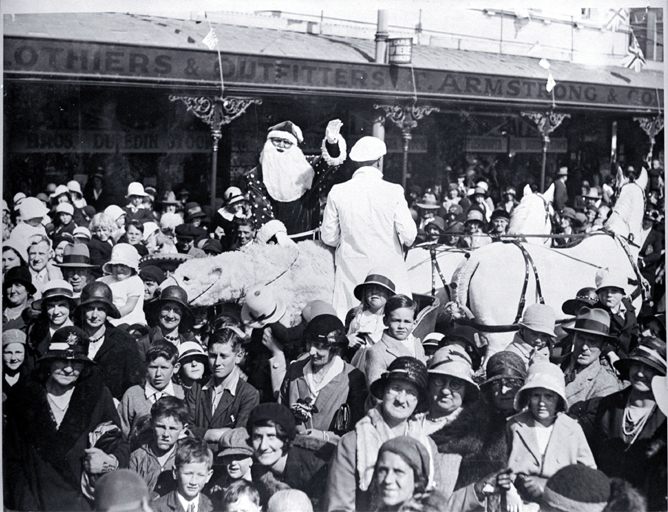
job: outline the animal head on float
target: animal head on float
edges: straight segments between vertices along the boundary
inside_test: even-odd
[[[522,199],[512,212],[508,232],[510,234],[550,234],[552,229],[551,216],[554,214],[552,204],[554,197],[554,184],[551,184],[547,191],[542,194],[533,192],[528,183],[523,190],[523,194]],[[549,242],[549,239],[533,239],[529,242],[538,243]]]

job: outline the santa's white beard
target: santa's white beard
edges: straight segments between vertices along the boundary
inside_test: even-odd
[[[314,171],[301,150],[296,144],[280,153],[271,141],[267,139],[260,157],[260,162],[262,166],[263,181],[270,196],[275,200],[281,202],[290,202],[301,198],[311,187],[314,175]]]

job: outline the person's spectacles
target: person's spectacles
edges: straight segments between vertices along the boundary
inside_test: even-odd
[[[453,391],[457,391],[461,389],[465,386],[465,381],[457,378],[451,377],[431,377],[429,382],[436,387],[440,388],[447,387]]]
[[[276,148],[289,149],[293,144],[293,142],[287,139],[277,138],[273,137],[270,139]]]
[[[503,378],[492,382],[491,385],[494,390],[499,390],[504,387],[509,388],[518,388],[522,386],[523,382],[519,379],[509,379]]]

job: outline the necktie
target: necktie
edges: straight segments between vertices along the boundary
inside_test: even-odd
[[[189,504],[187,512],[197,512],[195,504],[195,502],[194,500]]]

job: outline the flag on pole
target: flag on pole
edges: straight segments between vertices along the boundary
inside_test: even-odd
[[[613,13],[609,19],[606,23],[602,29],[607,30],[617,31],[620,25],[629,23],[629,11],[623,7],[619,9],[609,9]]]
[[[556,86],[556,82],[553,77],[551,71],[548,75],[548,77],[546,85],[546,90],[547,92],[551,92],[554,88]]]
[[[218,39],[213,28],[214,27],[211,27],[209,32],[202,41],[210,50],[214,50],[218,44]]]
[[[634,34],[631,32],[632,40],[628,50],[628,54],[621,62],[625,67],[629,68],[633,68],[636,73],[639,73],[642,69],[642,68],[646,63],[643,53],[640,47]]]

